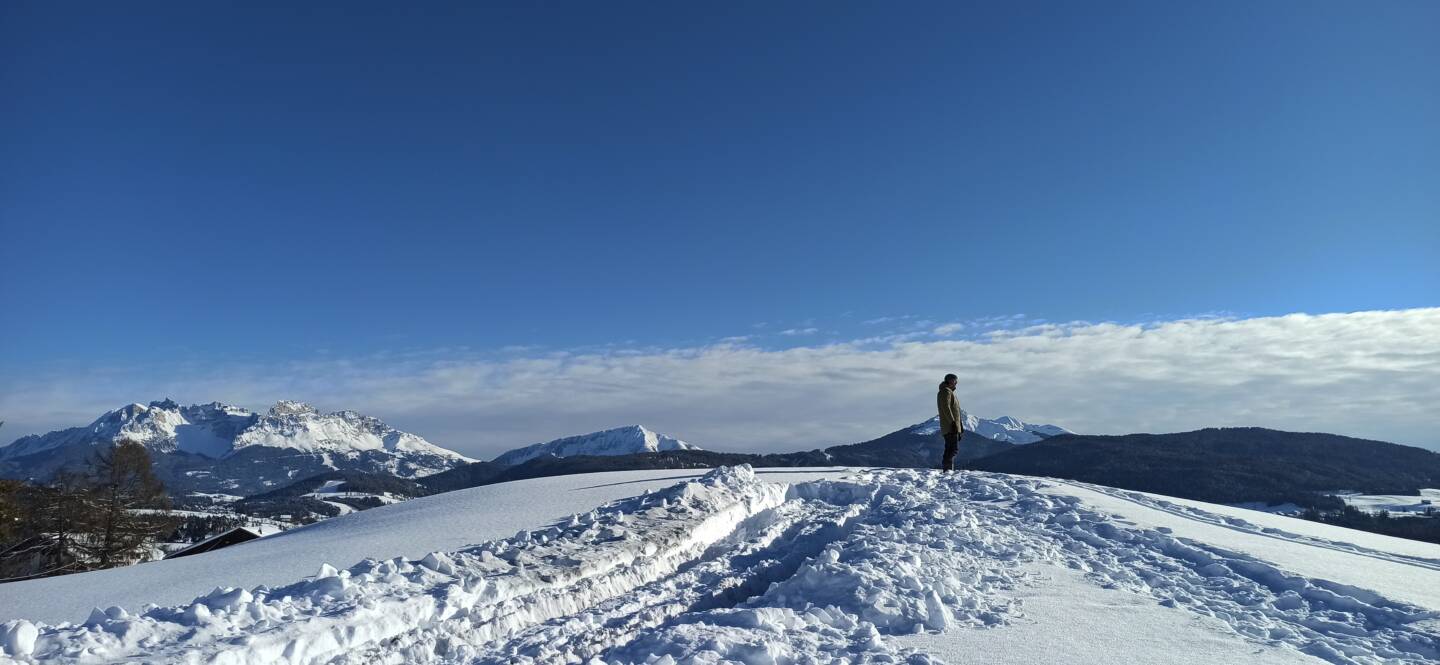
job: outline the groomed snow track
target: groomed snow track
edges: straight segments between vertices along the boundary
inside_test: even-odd
[[[930,656],[894,647],[887,635],[995,627],[1020,617],[1021,608],[1006,590],[1029,582],[1027,563],[1048,562],[1082,571],[1095,583],[1153,597],[1161,604],[1215,618],[1249,641],[1290,648],[1335,663],[1419,663],[1440,660],[1440,640],[1430,628],[1439,613],[1385,599],[1369,591],[1289,573],[1250,556],[1176,538],[1160,530],[1139,528],[1088,508],[1077,499],[1040,492],[1048,481],[994,474],[891,470],[861,472],[850,478],[784,485],[759,482],[748,467],[715,470],[698,480],[612,503],[554,525],[422,560],[367,560],[341,572],[326,565],[316,577],[279,589],[220,589],[188,605],[129,612],[120,608],[96,611],[84,625],[35,626],[13,622],[0,630],[0,644],[18,662],[311,663],[673,663],[935,662]]]

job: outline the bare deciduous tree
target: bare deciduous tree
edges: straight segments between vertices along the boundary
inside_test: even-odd
[[[16,563],[17,569],[7,573],[27,576],[60,574],[86,570],[90,567],[82,548],[91,529],[91,508],[87,486],[82,476],[67,471],[59,473],[46,485],[22,487],[19,504],[22,512],[21,536],[29,539],[29,545]]]
[[[105,568],[133,563],[141,559],[145,548],[152,544],[168,528],[174,528],[163,517],[143,511],[168,509],[168,504],[163,486],[154,474],[149,453],[143,445],[130,441],[121,441],[112,446],[100,449],[92,458],[87,480],[89,500],[93,508],[91,530],[82,547],[96,568]]]

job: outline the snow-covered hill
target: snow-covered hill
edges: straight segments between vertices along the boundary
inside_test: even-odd
[[[983,419],[962,410],[963,425],[967,432],[973,432],[990,439],[1003,442],[1018,444],[1026,444],[1061,434],[1072,433],[1068,430],[1055,425],[1026,423],[1009,416],[1004,416],[994,419]],[[938,416],[907,428],[909,432],[922,435],[933,435],[939,432],[939,420]]]
[[[535,444],[511,450],[495,458],[492,462],[508,466],[520,464],[535,458],[550,455],[557,457],[585,456],[610,456],[673,450],[698,450],[699,447],[671,437],[656,433],[638,425],[618,428],[563,438],[544,443]]]
[[[1440,546],[1405,541],[1267,514],[1087,485],[1000,474],[893,470],[757,473],[738,466],[674,484],[676,470],[565,476],[474,488],[365,511],[208,554],[108,571],[0,585],[0,620],[0,644],[19,662],[430,663],[876,662],[1099,663],[1430,663],[1440,654]]]
[[[168,486],[177,490],[244,494],[328,470],[341,469],[388,473],[409,479],[431,474],[473,461],[457,453],[435,445],[418,436],[394,429],[377,419],[351,411],[322,414],[307,404],[283,400],[263,414],[220,403],[181,406],[169,399],[144,405],[136,403],[105,413],[89,425],[24,437],[0,450],[0,475],[43,478],[65,465],[84,460],[96,446],[127,440],[145,444],[156,460],[157,470]]]

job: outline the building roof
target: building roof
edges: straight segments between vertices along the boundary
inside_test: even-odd
[[[207,552],[260,538],[265,535],[262,530],[246,526],[233,528],[211,537],[166,555],[164,559],[170,559]]]

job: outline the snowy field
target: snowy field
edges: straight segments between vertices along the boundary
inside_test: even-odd
[[[1407,516],[1422,513],[1431,508],[1440,511],[1440,489],[1421,489],[1419,495],[1376,495],[1344,494],[1338,495],[1346,504],[1369,512],[1389,511],[1393,516]]]
[[[339,499],[348,499],[373,500],[386,505],[398,503],[404,500],[388,493],[376,494],[361,492],[343,491],[339,488],[346,483],[342,480],[328,480],[311,492],[302,495],[302,497],[309,498],[321,501],[339,510],[338,515],[346,515],[357,512],[356,508]]]
[[[996,474],[890,470],[791,470],[756,474],[743,467],[710,472],[646,471],[567,476],[474,488],[357,513],[205,555],[108,571],[0,586],[0,611],[13,620],[0,630],[0,643],[17,662],[372,663],[796,663],[823,662],[989,663],[1428,663],[1440,660],[1440,547],[1250,511],[1082,484]]]

